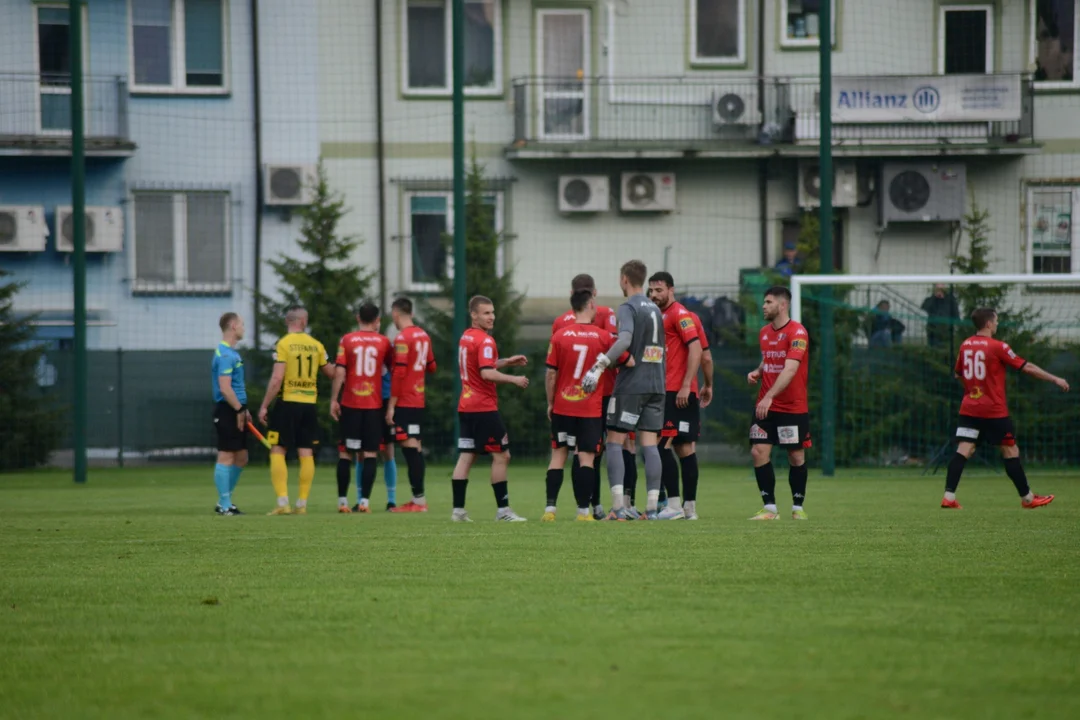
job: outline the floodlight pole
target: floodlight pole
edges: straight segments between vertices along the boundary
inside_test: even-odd
[[[819,51],[820,98],[819,103],[820,127],[819,164],[820,199],[820,264],[822,274],[831,275],[834,271],[832,190],[833,192],[832,137],[832,82],[831,59],[832,31],[832,3],[828,0],[820,4]],[[835,348],[831,288],[826,285],[820,315],[820,323],[822,390],[821,412],[822,416],[821,460],[823,474],[828,477],[835,475],[835,421],[836,417]]]
[[[87,348],[85,226],[85,157],[83,109],[84,101],[82,52],[82,14],[84,6],[82,2],[69,2],[70,97],[72,152],[71,165],[73,268],[73,322],[74,338],[73,457],[74,479],[75,483],[85,483],[87,479]],[[62,218],[56,217],[57,237],[62,234]]]
[[[453,288],[453,336],[456,341],[466,330],[466,264],[465,241],[466,224],[465,199],[464,88],[465,47],[464,36],[464,0],[452,0],[452,104],[453,126],[453,259],[454,265]],[[461,388],[460,373],[454,373],[455,393],[460,396]],[[460,430],[457,413],[454,413],[455,431],[455,446],[460,435]]]

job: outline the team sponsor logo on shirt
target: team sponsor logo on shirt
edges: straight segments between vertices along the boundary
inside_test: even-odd
[[[369,397],[375,393],[375,388],[372,382],[363,381],[358,388],[352,390],[353,394],[362,397]]]
[[[977,428],[958,427],[956,433],[957,436],[962,437],[969,438],[973,440],[978,439],[980,432]]]
[[[796,339],[791,342],[790,347],[794,350],[805,350],[807,347],[807,341],[804,339]]]
[[[485,346],[483,349],[483,355],[485,359],[493,359],[493,348],[489,346]]]
[[[798,426],[781,426],[777,428],[777,436],[780,444],[793,444],[798,442]]]
[[[642,359],[642,362],[649,363],[661,363],[663,360],[664,348],[660,346],[648,346],[644,348]]]
[[[426,390],[425,382],[420,382],[413,387],[414,392],[421,394],[425,394]]]
[[[395,351],[399,353],[408,353],[408,344],[399,343],[395,345]]]
[[[684,330],[694,327],[694,322],[691,318],[687,317],[686,318],[682,318],[679,322],[680,327]]]
[[[974,400],[978,400],[984,396],[981,386],[974,386],[969,393],[969,398]]]
[[[588,395],[581,386],[580,383],[564,389],[561,394],[562,399],[572,402],[578,402],[587,399]]]

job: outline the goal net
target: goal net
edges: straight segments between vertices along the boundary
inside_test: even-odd
[[[833,449],[837,466],[868,465],[935,465],[950,456],[951,440],[963,392],[952,372],[960,343],[976,331],[968,318],[977,307],[997,308],[1000,323],[996,337],[1010,344],[1022,357],[1055,374],[1080,384],[1080,277],[1069,275],[953,275],[792,276],[792,316],[807,326],[811,336],[812,360],[810,386],[811,412],[817,436],[829,411],[834,419]],[[1008,404],[1024,459],[1029,464],[1080,465],[1080,403],[1054,386],[1022,374],[1010,373],[1007,388]],[[830,358],[821,345],[822,315],[826,307],[831,310],[836,347]],[[835,395],[831,401],[823,396],[822,379],[828,372],[834,379]]]

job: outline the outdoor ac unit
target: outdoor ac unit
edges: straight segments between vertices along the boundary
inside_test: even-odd
[[[275,165],[269,164],[264,167],[263,179],[264,185],[264,204],[270,206],[299,206],[308,205],[313,202],[314,186],[317,180],[317,171],[315,165]]]
[[[761,113],[758,106],[758,93],[756,88],[744,85],[733,88],[718,88],[713,90],[711,102],[713,123],[715,127],[736,126],[747,126],[760,125],[762,120]]]
[[[609,180],[607,176],[599,175],[563,175],[559,177],[558,196],[558,207],[561,212],[607,212],[610,207],[610,199]]]
[[[44,206],[0,206],[0,252],[41,252],[45,250],[48,231],[44,216]]]
[[[963,162],[949,160],[938,162],[900,162],[884,163],[882,170],[882,181],[880,185],[880,209],[882,227],[891,222],[953,222],[962,220],[965,209],[966,187],[966,168]]]
[[[832,207],[851,207],[857,205],[858,199],[858,176],[855,162],[839,162],[833,164],[833,184]],[[799,206],[803,208],[820,207],[820,187],[819,166],[817,160],[804,160],[799,163]]]
[[[122,209],[118,207],[87,206],[85,214],[85,252],[120,252],[123,248],[123,232],[124,226]],[[73,214],[71,206],[57,206],[56,211],[56,249],[60,252],[70,252],[74,251],[73,238]]]
[[[621,210],[626,211],[673,211],[676,206],[676,185],[674,173],[644,173],[626,172],[621,174]]]

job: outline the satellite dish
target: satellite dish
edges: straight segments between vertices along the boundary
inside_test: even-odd
[[[627,194],[629,199],[633,204],[638,205],[648,203],[654,200],[656,196],[656,188],[653,179],[647,175],[635,175],[627,182]]]
[[[908,170],[898,174],[890,183],[888,191],[889,198],[893,206],[905,212],[914,212],[919,210],[927,204],[930,198],[931,190],[929,183],[923,174],[914,170]]]
[[[588,183],[580,178],[576,178],[566,183],[563,192],[564,199],[571,207],[584,207],[590,201],[592,192]]]
[[[724,121],[729,123],[734,122],[743,116],[746,109],[744,100],[740,95],[733,93],[728,93],[720,97],[717,103],[717,115]]]

